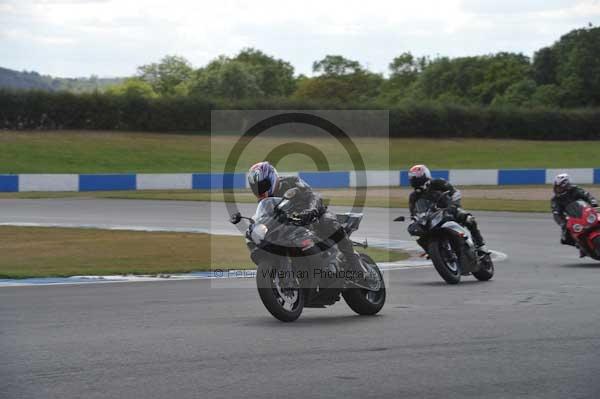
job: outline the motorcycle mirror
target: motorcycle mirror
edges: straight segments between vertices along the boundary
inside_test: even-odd
[[[403,216],[400,216],[396,218],[392,221],[404,222],[407,219]]]
[[[237,224],[241,221],[242,217],[240,212],[235,212],[237,213],[232,214],[229,221],[233,224]]]

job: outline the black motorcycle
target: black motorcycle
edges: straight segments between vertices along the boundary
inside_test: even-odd
[[[292,199],[294,192],[285,194],[284,198],[274,197],[263,199],[258,205],[255,215],[251,218],[242,216],[238,213],[232,215],[230,221],[235,224],[246,218],[250,223],[246,233],[246,241],[253,262],[257,265],[256,282],[260,298],[267,310],[276,318],[285,322],[296,321],[305,307],[323,308],[339,301],[341,295],[352,310],[361,315],[373,315],[379,312],[385,303],[386,291],[383,277],[376,263],[367,254],[359,254],[363,272],[375,277],[377,284],[369,289],[358,288],[345,278],[346,270],[334,242],[326,240],[322,241],[309,228],[300,225],[294,215]],[[357,230],[363,215],[359,213],[344,213],[336,216],[348,235]],[[366,244],[353,243],[365,247]]]
[[[494,265],[490,254],[479,255],[474,244],[469,230],[456,222],[452,214],[445,208],[441,208],[435,203],[427,199],[422,198],[417,201],[415,205],[416,214],[408,228],[408,232],[413,236],[419,237],[417,241],[421,247],[425,249],[435,268],[442,278],[449,284],[458,284],[462,276],[471,274],[480,281],[486,281],[492,278],[494,274]],[[402,216],[395,219],[395,221],[402,221],[406,219]]]

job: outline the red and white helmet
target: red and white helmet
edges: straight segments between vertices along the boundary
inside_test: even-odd
[[[255,164],[249,169],[248,178],[249,185],[257,199],[263,199],[272,196],[276,189],[279,177],[275,168],[268,162],[264,161]]]
[[[554,178],[553,187],[554,191],[557,195],[561,195],[567,192],[571,186],[571,179],[569,175],[565,173],[561,173],[563,174],[559,174]]]
[[[423,165],[415,165],[409,169],[408,174],[409,182],[412,187],[416,189],[424,189],[429,183],[431,179],[431,173],[427,166]]]

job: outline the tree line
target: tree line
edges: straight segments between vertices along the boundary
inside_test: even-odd
[[[166,56],[160,61],[139,67],[136,76],[102,90],[83,93],[9,90],[0,90],[0,129],[87,129],[195,132],[210,132],[211,111],[221,109],[389,109],[391,137],[480,137],[544,139],[600,139],[600,28],[588,27],[569,32],[552,45],[538,50],[531,59],[521,54],[501,53],[470,57],[416,57],[408,52],[395,57],[390,64],[388,76],[369,71],[358,62],[339,55],[328,55],[313,64],[314,76],[296,75],[290,63],[253,48],[244,49],[234,56],[221,56],[200,68],[195,68],[182,56]]]
[[[195,69],[185,58],[178,56],[166,56],[158,62],[138,67],[138,75],[108,89],[113,94],[151,98],[162,96],[190,96],[216,101],[242,101],[252,99],[287,99],[297,101],[316,101],[338,104],[375,104],[386,107],[401,106],[410,102],[433,102],[464,105],[491,105],[529,107],[583,107],[600,105],[600,28],[590,27],[570,31],[552,45],[538,50],[531,58],[522,54],[503,52],[495,54],[455,58],[443,57],[416,57],[408,51],[394,58],[389,65],[388,77],[370,71],[358,62],[339,55],[328,55],[312,64],[313,76],[295,75],[293,66],[288,62],[252,48],[244,49],[232,57],[220,56],[203,67]]]
[[[0,130],[45,130],[68,129],[179,132],[207,133],[211,131],[211,112],[215,110],[232,109],[238,110],[275,109],[356,109],[366,113],[372,109],[380,112],[381,106],[364,104],[348,105],[325,104],[318,101],[310,101],[285,99],[269,100],[253,100],[230,102],[215,102],[192,96],[162,96],[151,98],[95,92],[79,94],[64,92],[48,92],[34,91],[14,92],[0,90]],[[600,139],[600,108],[529,108],[431,103],[407,103],[389,108],[389,137],[466,137],[532,139],[549,140]],[[360,135],[373,135],[383,132],[372,132],[365,129]]]

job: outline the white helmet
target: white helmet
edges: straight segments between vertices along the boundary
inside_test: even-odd
[[[432,177],[429,169],[424,165],[416,165],[411,167],[408,172],[409,182],[412,187],[416,189],[424,189],[429,183]]]
[[[277,188],[279,177],[276,169],[267,161],[263,161],[255,164],[251,167],[248,173],[248,181],[253,193],[260,200],[272,196]]]
[[[555,194],[560,195],[561,195],[567,192],[571,186],[571,179],[569,175],[565,173],[561,173],[563,174],[559,174],[554,178],[553,187]]]

